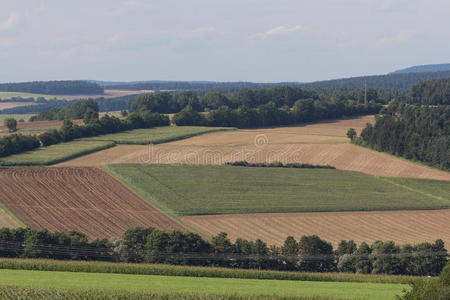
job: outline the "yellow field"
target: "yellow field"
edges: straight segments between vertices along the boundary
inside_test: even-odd
[[[304,235],[310,235],[315,234],[330,242],[335,246],[342,240],[353,240],[358,243],[365,242],[371,243],[377,240],[387,241],[392,240],[400,244],[409,243],[418,243],[426,241],[433,242],[437,239],[443,239],[446,244],[450,244],[450,210],[417,210],[415,211],[385,211],[363,212],[331,212],[309,213],[277,213],[218,215],[196,216],[185,216],[180,218],[184,221],[211,235],[215,235],[221,232],[226,232],[232,240],[239,237],[251,240],[259,238],[269,244],[281,245],[288,235],[292,235],[297,239]]]

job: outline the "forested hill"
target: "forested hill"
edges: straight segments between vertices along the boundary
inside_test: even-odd
[[[356,77],[332,80],[315,82],[303,84],[300,86],[303,88],[308,88],[312,89],[317,88],[331,88],[361,89],[366,83],[368,87],[380,89],[392,89],[409,90],[414,85],[422,81],[435,79],[450,78],[450,71],[445,71],[441,72],[425,72],[417,73],[395,74]]]
[[[327,90],[344,89],[362,89],[367,83],[367,87],[385,90],[396,90],[408,91],[414,85],[422,81],[435,79],[450,78],[450,70],[439,72],[424,72],[400,74],[394,74],[367,76],[347,78],[306,83],[296,82],[264,83],[244,82],[222,82],[200,81],[157,81],[135,82],[124,83],[118,82],[98,82],[106,89],[139,90],[180,90],[203,91],[217,90],[218,91],[236,91],[245,88],[254,90],[265,88],[271,88],[279,86],[285,86],[298,87],[310,89],[319,89],[324,92]]]
[[[423,82],[413,86],[411,89],[409,100],[408,103],[427,105],[450,105],[450,78],[446,79],[434,80]]]
[[[428,64],[430,65],[425,65],[415,66],[395,71],[390,74],[418,73],[416,72],[435,72],[450,71],[450,64]]]
[[[243,88],[253,89],[270,88],[278,86],[297,86],[302,84],[298,82],[278,83],[265,83],[243,82],[225,82],[203,81],[147,81],[145,82],[131,82],[127,83],[107,82],[102,82],[103,87],[106,89],[133,90],[162,90],[160,91],[169,90],[180,90],[203,91],[209,90],[226,91],[230,91],[239,90]]]
[[[54,95],[94,95],[103,94],[104,90],[102,87],[95,83],[84,81],[35,81],[31,82],[11,83],[4,83],[0,84],[0,92],[22,92],[39,94]]]

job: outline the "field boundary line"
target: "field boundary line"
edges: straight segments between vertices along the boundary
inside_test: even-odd
[[[157,208],[167,215],[167,216],[187,229],[191,230],[196,233],[208,239],[212,239],[212,236],[204,232],[198,228],[181,219],[173,210],[163,205],[156,199],[151,195],[143,190],[139,188],[130,182],[125,178],[113,170],[109,165],[104,166],[98,167],[118,180],[132,191],[149,203]],[[161,185],[158,180],[156,180],[160,186]],[[150,175],[151,176],[154,180],[154,177]]]
[[[389,178],[391,177],[379,177],[379,179],[390,183],[399,187],[401,187],[410,191],[421,194],[425,196],[439,200],[448,201],[448,199],[445,199],[439,196],[433,195],[425,192],[418,189],[415,189],[405,185],[395,182],[394,182]],[[450,203],[449,206],[450,208]]]
[[[4,212],[7,216],[11,218],[19,227],[26,228],[27,226],[18,218],[10,211],[0,202],[0,211]]]
[[[398,159],[402,161],[411,163],[415,165],[431,169],[431,170],[435,170],[443,172],[450,175],[450,171],[445,170],[434,167],[431,166],[419,161],[410,160],[406,158],[399,156],[393,154],[388,152],[378,151],[369,147],[368,147],[361,145],[355,144],[350,142],[347,144],[363,148],[378,153],[385,154],[393,158],[394,158]],[[425,178],[416,178],[419,179],[428,179],[433,180],[435,179]],[[445,181],[447,180],[442,180]]]

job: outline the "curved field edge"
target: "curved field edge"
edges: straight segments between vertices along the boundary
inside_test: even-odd
[[[147,129],[136,129],[123,132],[81,139],[85,141],[111,141],[117,144],[128,145],[138,145],[159,144],[181,140],[197,136],[213,133],[227,131],[233,131],[237,129],[232,127],[229,128],[225,127],[207,127],[185,126],[166,126],[164,127],[158,127]],[[174,130],[174,133],[168,133],[168,135],[174,134],[172,136],[157,138],[151,138],[153,131],[165,130],[167,129]],[[185,130],[189,131],[192,130],[192,132],[182,133]],[[180,133],[176,134],[178,129]]]
[[[249,269],[236,269],[213,267],[181,266],[160,264],[130,263],[120,263],[93,261],[63,261],[43,259],[28,259],[0,258],[0,269],[23,270],[58,271],[71,272],[102,273],[149,275],[179,276],[192,277],[229,278],[254,279],[302,281],[341,282],[376,283],[407,284],[414,281],[419,281],[425,279],[425,277],[419,277],[395,275],[375,275],[344,273],[314,273],[298,272],[276,271]]]
[[[189,223],[181,219],[178,214],[168,207],[163,204],[152,196],[149,192],[139,187],[131,182],[127,177],[122,175],[112,168],[112,165],[105,165],[100,168],[118,180],[132,191],[139,195],[143,199],[163,212],[170,218],[184,227],[208,239],[210,239],[212,236]]]
[[[0,159],[0,165],[5,166],[38,166],[55,164],[69,160],[92,153],[107,149],[115,146],[115,142],[95,142],[74,141],[70,142],[64,143],[39,148],[35,150],[13,155]]]
[[[307,169],[253,168],[227,166],[114,164],[104,168],[145,199],[173,216],[268,213],[333,212],[408,210],[432,210],[450,208],[450,198],[435,197],[432,192],[426,193],[374,176],[352,171]],[[418,186],[432,183],[450,196],[450,181],[425,181],[415,180]],[[403,182],[409,182],[407,178]]]
[[[390,152],[379,151],[368,146],[366,146],[354,143],[348,142],[352,145],[361,148],[376,152],[377,153],[381,153],[396,159],[413,164],[420,167],[429,168],[429,169],[439,171],[447,174],[450,175],[450,170],[443,169],[438,167],[427,164],[427,163],[416,160],[410,159],[404,158],[406,157],[396,155]],[[426,179],[428,178],[423,178]]]
[[[336,298],[315,296],[309,297],[293,296],[295,297],[259,296],[219,295],[205,294],[170,294],[156,293],[134,292],[104,291],[88,290],[84,291],[76,290],[65,290],[63,289],[19,287],[13,286],[0,286],[0,298],[7,299],[22,299],[57,300],[88,299],[121,300],[130,300],[134,299],[149,300],[235,300],[316,300],[346,300]]]
[[[16,270],[2,269],[0,273],[0,285],[8,285],[28,287],[72,289],[85,290],[99,290],[166,293],[171,294],[215,294],[219,295],[266,296],[320,296],[344,298],[376,300],[381,299],[394,299],[395,295],[400,294],[407,286],[403,284],[339,282],[271,280],[256,279],[217,278],[151,275],[112,274],[98,273],[86,273]]]

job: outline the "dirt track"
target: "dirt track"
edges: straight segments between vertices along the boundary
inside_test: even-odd
[[[184,230],[182,226],[138,196],[114,178],[97,168],[13,168],[13,169],[0,169],[0,183],[1,189],[0,200],[5,206],[10,211],[29,227],[36,229],[46,228],[51,231],[66,231],[75,230],[83,232],[90,238],[107,238],[120,235],[129,228],[138,226],[149,227],[154,227],[166,230],[171,230],[175,229]]]
[[[433,242],[437,239],[443,239],[446,244],[450,245],[450,210],[437,210],[435,211],[392,211],[370,212],[308,213],[259,214],[192,216],[181,217],[183,220],[212,235],[222,232],[227,232],[230,238],[234,240],[239,237],[251,240],[259,238],[269,244],[281,245],[287,236],[291,235],[298,239],[303,235],[310,235],[315,234],[337,246],[340,240],[353,240],[358,243],[365,241],[371,243],[377,240],[387,241],[392,240],[401,244],[408,243],[418,243],[426,241]]]

